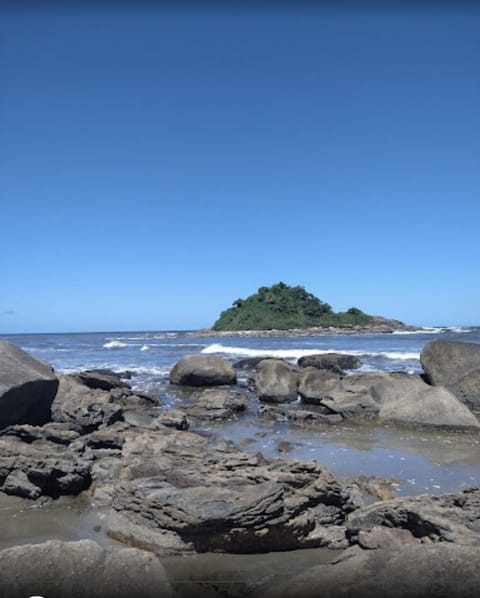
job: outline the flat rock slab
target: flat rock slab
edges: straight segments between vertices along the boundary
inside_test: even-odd
[[[50,409],[58,387],[58,380],[50,366],[44,362],[35,359],[18,347],[6,341],[0,341],[0,429],[12,424],[25,424],[42,425],[50,420]]]
[[[314,567],[305,572],[282,583],[276,584],[262,593],[262,598],[346,598],[370,598],[374,597],[395,598],[477,598],[480,585],[480,547],[461,546],[443,543],[432,545],[414,545],[396,546],[389,549],[354,551],[335,564]]]
[[[0,577],[0,595],[6,598],[25,598],[29,596],[44,596],[48,598],[87,598],[95,596],[106,598],[125,598],[133,596],[152,598],[163,598],[174,596],[163,566],[153,554],[133,548],[105,549],[92,540],[83,540],[76,542],[63,542],[55,540],[39,544],[18,546],[0,551],[0,561],[2,565],[2,573]]]

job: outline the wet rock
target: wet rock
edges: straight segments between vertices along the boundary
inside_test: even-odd
[[[58,387],[58,380],[48,363],[35,359],[16,346],[6,341],[0,341],[0,429],[12,424],[23,424],[42,425],[50,420],[50,409]]]
[[[236,361],[233,365],[234,369],[245,370],[255,370],[260,362],[266,358],[264,357],[251,357],[253,358],[248,358]]]
[[[294,410],[290,410],[287,414],[287,419],[291,425],[307,427],[314,426],[320,426],[331,425],[340,423],[343,419],[340,414],[331,413],[327,414],[319,412],[315,412],[308,410],[296,409]]]
[[[123,411],[138,409],[147,410],[158,407],[163,404],[161,399],[152,395],[132,390],[127,387],[118,387],[112,389],[110,392],[111,402],[122,408]]]
[[[224,360],[214,356],[199,354],[201,355],[188,355],[182,358],[174,367],[170,373],[170,384],[189,386],[206,386],[231,385],[236,383],[236,373],[233,367]]]
[[[344,374],[344,370],[356,369],[361,366],[361,360],[357,357],[353,355],[334,353],[328,353],[324,354],[317,354],[300,357],[297,363],[301,368],[312,367],[322,370],[328,370],[338,374]]]
[[[354,479],[362,492],[368,494],[376,500],[388,500],[394,498],[396,495],[396,487],[400,484],[400,480],[393,479],[380,476],[369,476],[361,475]]]
[[[443,386],[455,394],[456,398],[475,410],[480,410],[480,344],[447,341],[441,340],[435,340],[427,343],[424,347],[420,357],[421,363],[429,383],[436,386]]]
[[[261,595],[265,598],[318,598],[320,587],[322,598],[370,598],[375,595],[385,598],[424,598],[428,597],[443,598],[473,598],[477,595],[480,584],[480,570],[477,565],[480,554],[480,547],[455,546],[443,543],[432,545],[397,545],[387,549],[351,551],[347,558],[330,565],[321,565],[311,568],[297,576],[270,587]]]
[[[272,359],[264,359],[259,364],[254,379],[256,392],[260,401],[278,403],[292,402],[297,400],[298,394],[297,390],[298,384],[298,375],[294,368],[282,360]]]
[[[104,598],[123,598],[134,595],[150,598],[167,597],[173,596],[164,568],[155,556],[144,551],[132,548],[106,549],[91,540],[83,540],[76,542],[62,542],[55,539],[41,544],[17,546],[0,551],[0,560],[2,564],[2,574],[0,578],[0,595],[10,598],[22,598],[41,595],[50,598],[85,598],[89,596],[100,596]]]
[[[17,436],[7,434],[0,437],[0,491],[23,497],[36,498],[42,495],[54,497],[78,494],[90,486],[91,480],[89,464],[81,459],[79,455],[69,448],[47,440],[43,440],[40,435],[35,441],[25,442]]]
[[[69,376],[60,375],[57,395],[52,405],[52,419],[56,422],[62,422],[67,423],[84,435],[102,427],[105,427],[123,419],[123,410],[121,406],[114,403],[110,392],[98,389],[91,389]]]

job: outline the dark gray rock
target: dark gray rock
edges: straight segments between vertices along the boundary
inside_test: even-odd
[[[47,435],[38,434],[36,438],[32,431],[27,430],[31,437],[24,441],[21,434],[13,434],[14,430],[9,430],[0,437],[0,491],[26,498],[37,498],[41,496],[50,496],[55,498],[62,495],[76,495],[89,487],[91,482],[90,469],[90,464],[81,459],[79,455],[69,448],[58,443],[47,440]]]
[[[170,373],[170,384],[189,386],[206,386],[231,385],[236,383],[236,373],[233,367],[224,360],[218,357],[199,354],[201,355],[188,355],[182,358],[174,367]]]
[[[56,422],[67,423],[84,435],[102,427],[105,427],[123,419],[123,409],[107,390],[92,389],[80,383],[72,377],[60,375],[59,379],[60,383],[56,397],[52,405],[52,419]]]
[[[87,370],[82,372],[75,376],[81,384],[83,384],[93,389],[111,390],[115,388],[129,388],[128,384],[122,380],[121,375],[107,369],[101,369],[97,370]]]
[[[50,409],[58,387],[58,380],[50,366],[44,362],[35,359],[19,348],[6,341],[0,341],[0,429],[13,424],[25,424],[42,425],[50,420]]]
[[[421,363],[429,383],[436,386],[443,386],[453,392],[457,398],[475,410],[480,410],[480,344],[466,343],[438,340],[434,340],[425,345],[420,357]]]
[[[361,366],[361,360],[357,357],[353,355],[334,353],[328,353],[324,354],[317,354],[300,357],[297,363],[301,368],[312,367],[332,371],[339,374],[343,374],[345,370],[356,369]]]
[[[298,374],[294,367],[282,360],[274,359],[265,359],[260,362],[257,367],[257,371],[254,378],[256,393],[260,401],[278,403],[282,403],[296,401],[298,397]]]
[[[24,598],[28,596],[44,596],[50,598],[88,598],[94,596],[105,598],[126,598],[130,596],[139,596],[149,598],[167,597],[174,596],[163,566],[155,556],[144,551],[132,548],[106,549],[91,540],[83,540],[76,542],[62,542],[54,539],[41,544],[17,546],[0,551],[0,560],[2,564],[2,574],[0,578],[0,595],[6,598]]]

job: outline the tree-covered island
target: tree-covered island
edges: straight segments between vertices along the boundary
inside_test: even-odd
[[[260,287],[257,292],[245,299],[237,299],[230,308],[222,312],[212,328],[216,331],[265,330],[281,330],[322,327],[366,326],[375,319],[354,306],[344,312],[334,312],[329,304],[322,301],[311,293],[307,292],[302,286],[289,286],[281,282],[268,287]]]

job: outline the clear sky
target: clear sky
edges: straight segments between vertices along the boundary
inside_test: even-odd
[[[3,12],[0,16],[0,132],[1,255],[0,332],[184,329],[207,327],[236,299],[278,281],[303,286],[339,311],[351,306],[415,324],[480,324],[480,12],[467,11],[341,11],[269,8],[253,11],[184,8],[181,12],[133,5],[126,9]]]

